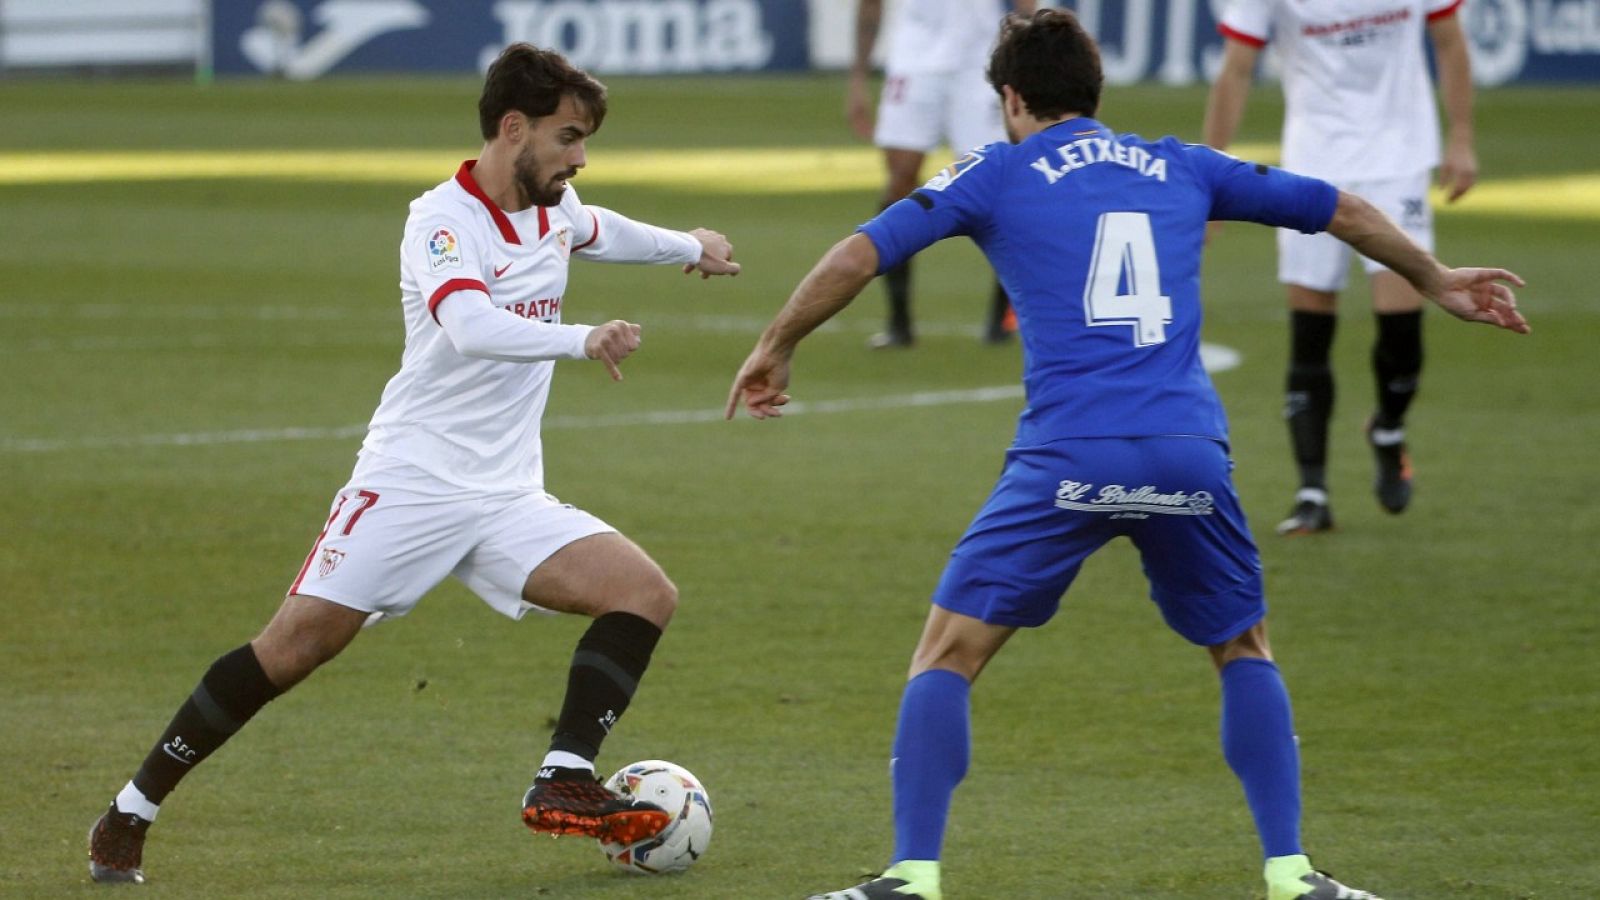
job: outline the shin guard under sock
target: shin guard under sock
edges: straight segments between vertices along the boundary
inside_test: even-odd
[[[1300,473],[1301,486],[1325,489],[1328,426],[1335,400],[1335,385],[1329,359],[1337,319],[1334,315],[1291,311],[1291,357],[1286,386],[1285,417],[1288,423],[1294,457]]]
[[[896,840],[893,860],[938,860],[953,792],[966,773],[970,755],[969,697],[971,684],[962,676],[949,670],[931,669],[911,679],[904,690],[895,740],[892,765],[893,799]]]
[[[1372,353],[1372,363],[1377,393],[1377,411],[1373,424],[1380,429],[1397,429],[1403,427],[1405,415],[1416,394],[1423,362],[1422,315],[1420,311],[1376,314],[1377,333]]]
[[[250,645],[246,644],[217,659],[173,718],[160,740],[147,756],[132,782],[151,803],[158,805],[185,775],[217,749],[265,705],[282,693],[267,677]]]
[[[572,753],[591,761],[596,757],[603,740],[628,706],[662,633],[661,629],[651,622],[632,613],[614,612],[597,617],[579,641],[572,659],[564,703],[549,750]]]
[[[1221,671],[1222,693],[1221,740],[1224,757],[1240,781],[1257,828],[1266,858],[1300,854],[1300,818],[1301,810],[1299,760],[1288,693],[1276,665],[1268,659],[1242,658],[1229,662]]]

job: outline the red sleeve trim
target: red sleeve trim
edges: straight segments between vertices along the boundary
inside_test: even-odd
[[[579,251],[593,244],[598,238],[600,232],[598,219],[594,212],[586,209],[589,213],[593,222],[593,231],[591,237],[587,240],[573,248],[573,252]]]
[[[488,288],[482,281],[474,279],[458,278],[447,281],[434,291],[427,301],[427,306],[430,314],[438,321],[436,309],[445,297],[457,291],[472,290],[479,291],[487,295],[491,294]]]
[[[455,177],[458,184],[484,206],[502,237],[507,243],[520,245],[520,238],[506,214],[485,194],[471,173],[477,162],[476,160],[468,160],[463,162]],[[545,224],[541,211],[541,225]]]
[[[1449,6],[1427,14],[1426,21],[1429,23],[1454,15],[1462,4],[1463,0],[1454,0]]]
[[[1218,30],[1225,38],[1229,38],[1259,49],[1267,45],[1267,40],[1262,38],[1239,31],[1219,22]]]

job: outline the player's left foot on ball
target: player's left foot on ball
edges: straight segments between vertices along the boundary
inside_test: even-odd
[[[609,843],[632,844],[658,834],[672,821],[670,815],[658,806],[644,801],[625,798],[609,790],[588,771],[577,769],[545,768],[524,796],[522,816],[524,823],[533,831],[555,835],[578,834],[589,836]]]
[[[1383,900],[1377,895],[1341,884],[1326,873],[1312,869],[1308,857],[1302,856],[1277,857],[1268,860],[1265,873],[1269,889],[1268,900]]]
[[[1398,514],[1406,509],[1412,496],[1412,470],[1404,438],[1404,429],[1380,429],[1370,418],[1365,427],[1366,438],[1373,452],[1376,464],[1374,491],[1381,506],[1390,513]]]
[[[142,868],[142,851],[147,830],[152,823],[134,814],[119,812],[114,803],[91,827],[88,836],[89,871],[92,881],[103,883],[123,883],[142,884],[146,881]]]

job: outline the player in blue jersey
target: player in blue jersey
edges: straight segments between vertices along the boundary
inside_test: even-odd
[[[832,248],[809,273],[765,332],[734,380],[726,412],[731,417],[741,401],[756,419],[778,416],[787,400],[791,358],[800,339],[845,307],[872,278],[941,238],[964,233],[982,248],[1014,301],[1025,351],[1026,406],[999,482],[949,559],[911,665],[893,750],[895,848],[891,866],[880,878],[820,897],[842,900],[940,900],[939,859],[950,799],[969,762],[969,685],[1017,628],[1047,622],[1086,556],[1114,537],[1130,537],[1141,554],[1152,598],[1177,633],[1208,650],[1221,678],[1223,755],[1241,782],[1264,850],[1269,900],[1372,899],[1313,870],[1300,844],[1299,765],[1287,692],[1268,648],[1260,562],[1230,479],[1224,412],[1199,360],[1200,262],[1207,219],[1235,219],[1334,235],[1394,270],[1453,316],[1526,333],[1508,283],[1523,283],[1508,270],[1445,268],[1368,203],[1321,181],[1247,163],[1203,146],[1117,134],[1094,119],[1102,81],[1097,48],[1069,12],[1049,9],[1007,21],[991,59],[988,77],[1001,96],[1010,144],[994,144],[962,159]]]

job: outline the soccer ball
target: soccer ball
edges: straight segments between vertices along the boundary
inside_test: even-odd
[[[609,860],[626,871],[637,874],[661,874],[686,870],[706,851],[713,828],[713,813],[708,794],[697,778],[687,770],[673,763],[659,760],[645,760],[623,767],[605,782],[607,788],[624,796],[644,800],[659,806],[674,817],[667,827],[654,836],[629,845],[600,842],[601,849]]]

